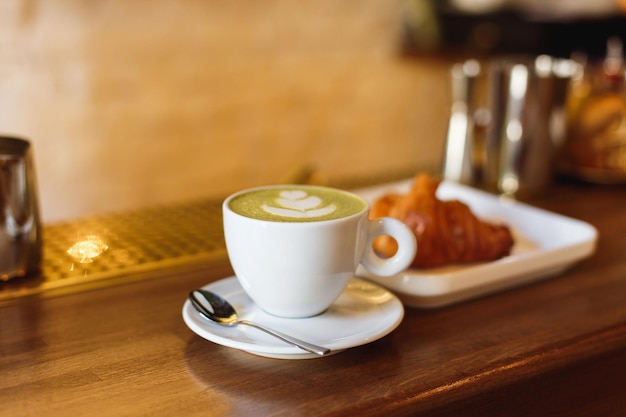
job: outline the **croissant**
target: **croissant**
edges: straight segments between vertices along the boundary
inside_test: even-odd
[[[440,182],[425,174],[421,173],[416,175],[412,187],[406,195],[390,193],[381,197],[374,202],[370,210],[370,218],[389,216],[399,219],[412,229],[417,238],[418,248],[412,267],[419,268],[429,268],[450,264],[478,262],[496,260],[509,254],[515,241],[508,226],[488,223],[477,218],[466,204],[458,200],[440,201],[435,195]],[[396,241],[388,236],[381,236],[374,241],[374,249],[384,256],[392,256],[397,249]]]

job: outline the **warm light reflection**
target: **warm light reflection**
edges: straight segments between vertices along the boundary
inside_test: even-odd
[[[519,119],[513,119],[508,122],[506,128],[506,135],[510,142],[519,142],[523,135],[523,127]]]
[[[77,242],[67,250],[67,253],[80,263],[89,263],[93,262],[93,259],[97,257],[107,250],[109,248],[104,241],[97,235],[89,235],[82,240]]]
[[[461,111],[453,111],[449,121],[448,140],[448,144],[446,148],[446,163],[444,167],[444,178],[457,180],[461,178],[463,167],[463,160],[465,152],[465,143],[467,132],[468,119],[464,109]]]
[[[510,195],[514,194],[518,191],[519,187],[519,179],[517,175],[513,173],[506,173],[503,177],[500,182],[500,187],[503,193]]]
[[[535,71],[539,77],[547,77],[551,75],[553,70],[553,60],[551,56],[545,55],[541,55],[536,58],[535,63]]]
[[[510,78],[511,76],[510,82],[509,93],[511,98],[518,100],[522,99],[526,96],[528,79],[528,69],[523,64],[518,64],[512,67]]]

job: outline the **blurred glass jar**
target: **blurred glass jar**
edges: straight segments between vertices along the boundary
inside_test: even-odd
[[[619,39],[609,39],[607,46],[607,56],[599,63],[582,63],[583,72],[573,79],[567,102],[567,129],[566,138],[559,156],[559,169],[563,173],[589,181],[603,183],[613,183],[626,182],[626,98],[625,67],[623,57],[622,44]]]

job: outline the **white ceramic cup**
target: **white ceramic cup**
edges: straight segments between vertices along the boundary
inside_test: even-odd
[[[408,267],[414,258],[416,250],[416,240],[412,231],[401,222],[393,218],[368,219],[369,207],[362,198],[351,193],[325,187],[284,185],[263,187],[241,191],[228,197],[223,204],[224,231],[228,255],[235,273],[243,288],[256,304],[269,313],[280,317],[301,318],[313,316],[324,312],[344,290],[360,263],[372,273],[382,276],[395,275]],[[268,206],[281,205],[278,201],[285,201],[279,196],[284,192],[291,193],[295,190],[300,196],[292,207],[289,201],[280,209],[289,216],[292,211],[309,218],[305,221],[293,220],[285,221],[279,217],[263,219],[253,213],[239,214],[230,206],[233,200],[253,191],[268,191],[276,194],[276,198]],[[326,219],[324,214],[318,219],[314,214],[326,212],[327,207],[335,207],[334,203],[317,197],[317,193],[326,194],[329,190],[347,195],[359,202],[356,211],[340,218]],[[381,235],[391,235],[398,243],[399,249],[393,257],[381,258],[373,251],[372,240]]]

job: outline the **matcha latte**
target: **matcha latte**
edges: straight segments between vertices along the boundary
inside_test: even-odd
[[[337,219],[347,217],[362,212],[367,209],[367,205],[360,197],[344,191],[324,187],[291,185],[256,189],[253,189],[235,196],[229,201],[229,206],[232,211],[243,216],[255,219],[278,222],[313,222]]]

